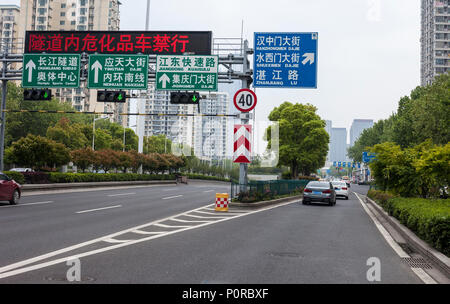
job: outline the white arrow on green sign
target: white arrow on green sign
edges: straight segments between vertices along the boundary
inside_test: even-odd
[[[89,56],[88,79],[88,88],[93,89],[116,89],[121,90],[125,89],[140,90],[146,90],[148,86],[148,55],[117,55],[93,54]]]
[[[80,81],[80,54],[24,54],[23,61],[24,70],[22,74],[22,87],[27,88],[78,88]]]
[[[218,56],[214,55],[178,55],[174,56],[168,55],[157,56],[156,81],[156,90],[168,90],[175,91],[179,90],[194,91],[217,91],[218,75]]]

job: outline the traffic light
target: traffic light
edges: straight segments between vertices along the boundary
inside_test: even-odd
[[[126,93],[123,91],[97,91],[97,101],[100,102],[111,102],[122,103],[126,102]]]
[[[200,98],[200,94],[196,92],[171,92],[170,96],[170,100],[171,104],[199,104]]]
[[[51,91],[50,89],[24,89],[23,95],[24,99],[25,100],[31,100],[33,101],[44,100],[46,101],[51,100],[52,96]]]

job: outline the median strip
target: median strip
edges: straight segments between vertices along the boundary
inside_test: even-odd
[[[112,206],[101,208],[93,209],[81,211],[75,212],[78,214],[80,214],[85,213],[98,211],[110,209],[122,207],[122,205],[114,205],[116,206]]]

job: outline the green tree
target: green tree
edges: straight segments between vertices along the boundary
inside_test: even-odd
[[[95,150],[101,150],[110,149],[111,147],[112,141],[112,137],[109,131],[104,129],[97,129],[96,127],[95,132],[95,140],[94,145]]]
[[[46,138],[30,134],[13,143],[7,150],[6,155],[6,162],[11,163],[32,168],[55,167],[67,164],[70,160],[69,150],[62,144]]]
[[[270,113],[269,120],[279,122],[279,165],[285,165],[290,167],[292,179],[297,179],[300,171],[303,175],[309,175],[324,165],[328,151],[329,136],[325,129],[325,122],[316,114],[317,108],[309,104],[293,104],[289,102],[285,102]],[[269,141],[269,150],[270,146],[271,132],[270,127],[266,131],[266,135]]]
[[[24,112],[20,113],[6,113],[5,138],[5,147],[9,147],[12,143],[29,134],[45,136],[49,127],[53,126],[63,117],[69,118],[72,123],[87,123],[89,119],[88,115],[83,115],[56,113],[31,113]],[[11,82],[8,82],[8,90],[6,108],[12,110],[41,110],[64,111],[74,111],[74,109],[70,103],[63,103],[56,99],[52,99],[51,101],[41,101],[37,102],[33,101],[23,101],[23,89]]]
[[[84,148],[89,146],[90,143],[82,131],[83,125],[76,123],[72,124],[68,118],[64,117],[54,126],[49,127],[46,134],[48,138],[63,144],[70,149],[73,150]]]
[[[171,153],[172,151],[171,152],[172,141],[165,136],[164,134],[161,134],[156,136],[144,137],[144,145],[143,150],[145,154],[154,153]]]

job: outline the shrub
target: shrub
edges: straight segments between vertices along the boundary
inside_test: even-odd
[[[14,180],[18,183],[20,184],[24,184],[25,183],[25,179],[23,174],[19,172],[9,171],[5,171],[4,173],[8,176]]]
[[[44,172],[24,172],[26,173],[22,173],[25,179],[25,183],[28,184],[46,184],[50,183],[49,176],[50,173]]]
[[[368,196],[381,203],[384,209],[392,216],[396,218],[404,225],[413,231],[422,239],[427,242],[432,246],[446,255],[450,257],[450,201],[443,199],[404,198],[396,197],[381,191],[370,190]]]
[[[66,183],[89,182],[101,182],[124,181],[137,181],[160,180],[174,180],[176,176],[172,175],[144,174],[126,173],[111,173],[107,174],[91,173],[50,173],[50,182],[55,183]]]

